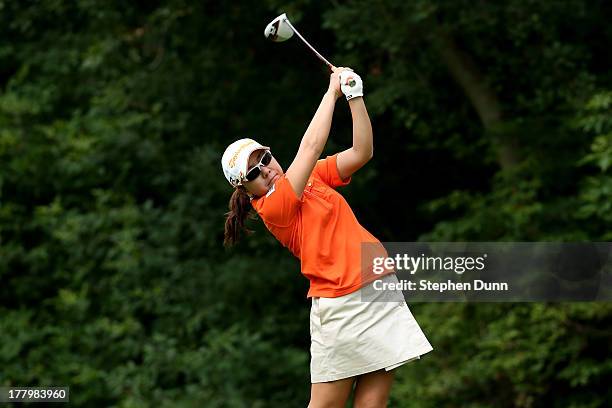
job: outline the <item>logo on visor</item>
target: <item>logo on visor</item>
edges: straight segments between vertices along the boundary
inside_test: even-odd
[[[252,141],[247,141],[246,143],[242,144],[234,154],[228,163],[229,167],[232,168],[235,166],[235,163],[238,157],[238,156],[243,149],[254,142]]]

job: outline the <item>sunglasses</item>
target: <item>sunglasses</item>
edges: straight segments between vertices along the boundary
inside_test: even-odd
[[[252,181],[256,179],[260,175],[262,166],[267,166],[271,162],[272,156],[271,152],[268,149],[263,155],[260,160],[258,164],[257,164],[248,171],[245,177],[245,181]]]

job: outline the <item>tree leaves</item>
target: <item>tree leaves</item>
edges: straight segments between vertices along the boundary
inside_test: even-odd
[[[387,240],[611,240],[612,220],[610,81],[607,45],[612,34],[605,18],[606,2],[538,2],[518,0],[502,3],[403,1],[334,3],[269,1],[263,6],[174,0],[159,4],[46,1],[2,3],[0,22],[0,216],[0,385],[71,385],[74,405],[158,406],[305,406],[309,397],[307,281],[300,275],[299,263],[254,219],[255,234],[230,251],[222,247],[224,215],[231,190],[222,176],[219,158],[227,143],[250,136],[271,147],[286,169],[326,86],[328,73],[301,43],[271,44],[261,35],[267,21],[286,10],[313,44],[338,65],[351,66],[362,75],[375,134],[376,156],[344,192],[360,220],[374,235]],[[417,304],[412,309],[435,351],[400,369],[391,399],[392,406],[603,406],[609,398],[610,359],[607,353],[611,310],[603,304]],[[480,80],[500,102],[499,123],[486,127],[465,92],[443,63],[433,41],[439,32],[446,33],[481,72]],[[351,128],[347,105],[339,101],[326,155],[351,146]],[[514,140],[515,166],[499,169],[499,145]]]

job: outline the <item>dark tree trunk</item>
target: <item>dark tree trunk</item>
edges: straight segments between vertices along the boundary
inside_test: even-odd
[[[434,34],[434,41],[438,52],[442,60],[457,83],[462,89],[478,114],[485,130],[492,137],[498,153],[498,162],[503,169],[511,167],[519,161],[518,146],[514,137],[501,131],[504,127],[503,119],[500,104],[497,96],[486,83],[484,77],[470,56],[461,50],[449,34],[439,30]]]

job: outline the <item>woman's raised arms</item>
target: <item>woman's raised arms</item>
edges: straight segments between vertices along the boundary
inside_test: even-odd
[[[339,76],[340,72],[346,68],[340,67],[334,67],[330,79],[329,86],[301,141],[297,154],[285,174],[297,197],[301,197],[305,186],[316,163],[322,153],[330,132],[331,124],[336,101],[343,94],[340,87]]]

